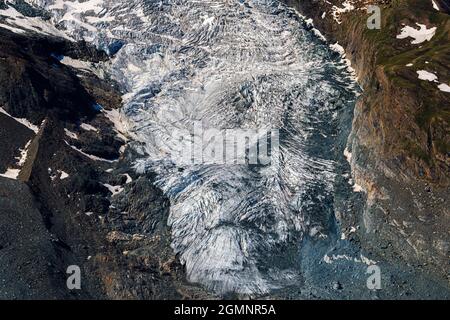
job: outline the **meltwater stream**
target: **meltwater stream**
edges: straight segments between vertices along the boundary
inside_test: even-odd
[[[93,0],[82,2],[39,0],[35,2],[53,12],[55,22],[64,27],[73,38],[87,40],[115,55],[108,72],[127,92],[123,111],[131,124],[136,139],[144,143],[146,155],[136,161],[136,169],[157,172],[157,183],[171,200],[169,223],[172,231],[172,247],[186,266],[188,280],[199,283],[219,293],[234,292],[242,294],[262,295],[299,281],[300,273],[295,264],[295,247],[306,234],[315,237],[327,237],[328,229],[327,212],[331,211],[336,174],[335,158],[343,152],[336,146],[340,133],[339,116],[342,111],[352,109],[356,98],[356,84],[339,56],[309,28],[303,19],[277,1],[219,0],[215,1],[171,0]],[[280,149],[279,166],[228,164],[201,164],[189,165],[178,159],[173,133],[182,130],[192,131],[194,123],[201,123],[204,129],[279,129]]]

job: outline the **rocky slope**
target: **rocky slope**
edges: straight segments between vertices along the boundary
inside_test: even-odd
[[[356,71],[364,93],[357,104],[352,133],[348,142],[347,158],[351,162],[354,179],[367,193],[366,207],[362,216],[352,215],[339,217],[344,226],[358,223],[363,227],[357,232],[362,245],[388,259],[394,260],[400,257],[416,268],[436,275],[444,281],[449,282],[450,233],[449,188],[449,148],[450,94],[447,89],[450,82],[450,21],[448,1],[403,0],[399,1],[319,0],[306,1],[284,0],[314,21],[315,26],[332,42],[337,42],[342,46]],[[369,4],[381,7],[381,29],[368,29],[367,22],[371,15],[366,9]],[[419,31],[406,30],[408,26]],[[424,78],[420,73],[431,76]],[[400,36],[403,32],[408,37]]]
[[[96,64],[107,63],[108,55],[82,43],[42,34],[40,29],[24,34],[10,31],[6,20],[1,20],[7,28],[0,28],[0,170],[0,230],[0,299],[67,299],[78,298],[142,299],[199,298],[207,296],[203,291],[184,282],[184,270],[170,248],[170,237],[166,225],[169,201],[153,185],[151,176],[135,176],[128,166],[133,156],[126,146],[128,140],[114,125],[120,122],[116,108],[121,107],[121,98],[115,83],[95,71]],[[69,290],[66,285],[66,271],[69,265],[78,265],[81,269],[81,290]],[[31,16],[23,11],[25,21]]]

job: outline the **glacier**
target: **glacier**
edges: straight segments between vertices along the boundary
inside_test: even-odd
[[[172,231],[172,246],[186,268],[188,280],[202,285],[221,294],[232,292],[245,295],[260,296],[302,280],[296,261],[296,252],[303,237],[326,238],[329,231],[324,216],[332,207],[336,169],[336,157],[343,156],[337,144],[340,131],[340,113],[353,109],[357,95],[357,84],[342,58],[295,12],[275,0],[223,0],[209,1],[179,0],[90,0],[86,1],[28,0],[52,13],[52,23],[72,39],[90,42],[113,57],[105,72],[120,84],[124,93],[122,115],[129,124],[127,128],[144,151],[134,164],[138,172],[155,171],[158,185],[170,199],[171,207],[168,223]],[[272,128],[280,131],[279,166],[216,164],[187,164],[177,161],[173,131],[190,130],[199,121],[205,128],[232,129]]]

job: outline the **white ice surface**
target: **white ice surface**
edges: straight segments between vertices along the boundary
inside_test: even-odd
[[[109,72],[125,92],[123,111],[101,110],[114,124],[118,134],[138,140],[143,156],[136,163],[137,172],[150,170],[156,173],[158,185],[171,200],[169,223],[172,234],[172,247],[185,265],[188,280],[200,283],[219,292],[235,291],[244,294],[264,294],[274,289],[292,284],[299,276],[295,269],[271,265],[264,255],[270,257],[295,234],[309,232],[309,219],[306,208],[315,204],[306,198],[315,187],[325,198],[334,192],[335,164],[329,152],[319,155],[311,152],[311,140],[320,138],[324,146],[334,138],[332,130],[338,123],[338,109],[351,105],[356,85],[346,63],[339,59],[331,61],[333,53],[317,34],[303,29],[304,21],[278,2],[250,1],[251,9],[247,9],[237,1],[165,1],[159,2],[115,0],[89,3],[90,6],[104,8],[87,11],[76,4],[74,8],[58,1],[42,0],[41,4],[52,10],[54,21],[65,26],[70,36],[76,39],[84,39],[104,49],[122,39],[124,44],[114,57]],[[216,128],[220,131],[231,128],[274,128],[284,130],[285,140],[281,145],[282,159],[279,170],[271,167],[251,167],[235,165],[184,166],[176,154],[177,145],[173,138],[174,131],[190,129],[195,121],[201,121],[206,128]],[[260,265],[266,263],[267,270],[263,272]]]

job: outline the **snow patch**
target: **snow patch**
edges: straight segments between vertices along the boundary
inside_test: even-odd
[[[25,146],[23,149],[20,149],[21,155],[19,158],[16,158],[18,161],[17,165],[21,167],[24,165],[28,155],[28,149],[31,144],[32,140],[30,140]]]
[[[433,82],[437,82],[438,84],[438,76],[433,73],[423,70],[419,70],[420,71],[417,71],[418,77],[421,81],[422,80]],[[450,86],[445,83],[441,83],[437,86],[440,91],[446,92],[450,92]]]
[[[446,84],[443,83],[438,86],[439,90],[443,91],[444,92],[449,92],[450,94],[450,86]]]
[[[348,162],[351,163],[352,158],[352,154],[348,149],[347,147],[344,151],[344,155]]]
[[[440,11],[439,7],[435,1],[434,0],[430,0],[432,1],[433,8],[438,11]]]
[[[21,29],[16,28],[5,24],[0,23],[0,27],[4,28],[5,29],[9,30],[15,33],[22,34],[26,33],[26,31]]]
[[[58,172],[60,175],[60,180],[63,180],[68,178],[69,176],[69,174],[62,170],[58,170]]]
[[[104,70],[99,66],[102,66],[102,63],[94,63],[92,62],[75,59],[65,56],[59,62],[65,65],[76,69],[83,72],[89,72],[95,75],[100,79],[104,79]]]
[[[29,146],[31,145],[32,140],[28,141],[28,142],[23,149],[19,149],[20,153],[20,156],[15,158],[18,162],[15,164],[16,168],[8,168],[6,172],[2,174],[0,174],[0,176],[5,177],[11,179],[17,179],[20,172],[27,159]]]
[[[62,60],[60,60],[61,63],[67,66],[69,66],[78,69],[83,69],[88,71],[91,70],[92,64],[89,62],[71,58],[66,56],[64,56]]]
[[[67,136],[72,139],[77,140],[78,140],[78,135],[76,133],[72,132],[69,130],[65,128],[64,131],[66,135]]]
[[[120,186],[113,186],[109,184],[103,184],[112,194],[112,196],[114,196],[124,191],[124,190],[125,189]]]
[[[417,70],[418,78],[421,80],[431,81],[432,82],[437,81],[438,77],[434,74],[430,72],[423,70],[419,70],[418,72]]]
[[[362,192],[364,191],[363,187],[355,183],[353,186],[354,193],[355,192]]]
[[[0,106],[0,113],[2,113],[15,120],[21,124],[25,126],[36,133],[37,134],[39,130],[39,127],[33,124],[29,121],[27,119],[21,118],[16,118],[12,116],[8,113],[2,108]]]
[[[69,147],[83,155],[88,158],[95,161],[99,161],[112,163],[118,161],[116,160],[110,160],[102,158],[92,155],[88,154],[84,152],[80,149],[72,145],[71,145],[66,141],[64,141]]]
[[[125,183],[128,184],[132,182],[133,180],[129,174],[123,174],[123,176],[125,176],[127,178]]]
[[[80,126],[83,130],[87,131],[91,131],[98,132],[99,130],[91,125],[84,123],[83,122]]]
[[[426,41],[430,41],[435,34],[437,29],[438,28],[434,27],[427,29],[426,25],[422,24],[416,23],[420,28],[421,29],[416,29],[412,27],[408,26],[404,26],[401,31],[401,33],[395,38],[400,39],[404,39],[410,37],[415,39],[411,41],[411,44],[418,44],[422,43]]]
[[[17,179],[20,172],[20,169],[16,169],[8,168],[6,172],[2,174],[0,174],[1,177],[3,177],[16,180]]]
[[[335,21],[339,24],[343,23],[342,22],[340,19],[340,15],[344,13],[349,12],[355,9],[355,8],[352,3],[348,0],[347,0],[341,5],[344,7],[338,7],[334,5],[332,8],[332,15]]]

